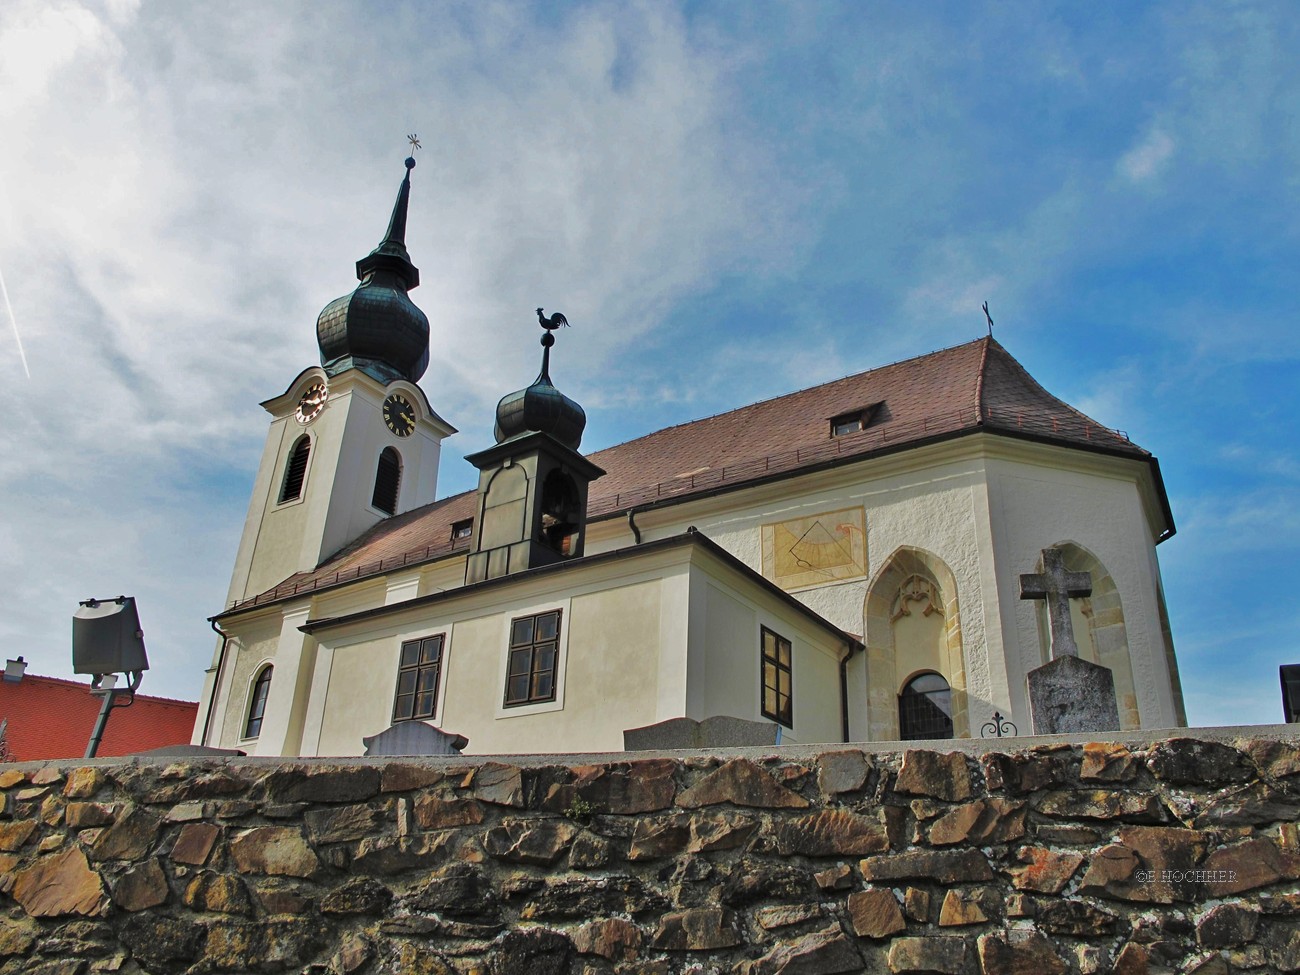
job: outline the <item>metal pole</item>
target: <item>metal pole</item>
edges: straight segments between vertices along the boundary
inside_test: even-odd
[[[90,737],[84,758],[94,758],[102,738],[115,697],[118,692],[118,689],[109,689],[104,695],[104,700]]]

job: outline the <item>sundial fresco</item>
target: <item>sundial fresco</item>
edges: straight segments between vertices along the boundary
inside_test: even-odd
[[[763,570],[767,578],[787,590],[811,586],[831,580],[852,579],[866,574],[865,512],[862,507],[817,514],[762,526]]]

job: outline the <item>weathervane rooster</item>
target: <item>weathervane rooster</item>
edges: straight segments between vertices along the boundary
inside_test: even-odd
[[[540,325],[549,332],[557,329],[562,326],[566,327],[570,327],[567,319],[561,312],[556,312],[548,318],[544,316],[544,309],[540,307],[536,309]]]

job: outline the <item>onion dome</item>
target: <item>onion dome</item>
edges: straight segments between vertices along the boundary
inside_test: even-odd
[[[410,188],[410,171],[415,165],[414,157],[405,159],[407,172],[401,184],[386,236],[377,248],[355,264],[360,285],[350,294],[331,301],[318,316],[317,332],[322,364],[330,377],[356,367],[385,384],[401,378],[416,383],[426,370],[429,359],[429,324],[426,315],[410,301],[407,292],[419,285],[419,273],[410,260],[404,241]]]
[[[549,376],[550,349],[556,340],[549,330],[542,336],[543,356],[541,372],[530,386],[508,394],[499,401],[496,411],[495,438],[498,443],[523,434],[534,432],[546,433],[571,450],[578,451],[587,418],[581,406],[555,388]],[[563,316],[557,316],[562,322]]]

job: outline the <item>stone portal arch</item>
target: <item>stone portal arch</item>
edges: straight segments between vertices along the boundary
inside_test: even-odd
[[[950,687],[954,737],[970,737],[966,687],[966,674],[955,578],[942,559],[921,549],[902,547],[895,551],[878,572],[869,587],[864,606],[864,632],[867,654],[868,736],[869,740],[896,740],[899,736],[899,695],[910,680],[923,671],[940,674]]]
[[[1137,730],[1141,725],[1121,597],[1114,579],[1101,561],[1089,550],[1075,542],[1065,541],[1050,546],[1061,550],[1065,567],[1070,572],[1087,572],[1091,575],[1092,596],[1071,601],[1070,607],[1075,639],[1081,657],[1111,669],[1114,680],[1121,730]],[[1045,664],[1050,658],[1050,631],[1045,602],[1037,601],[1041,659]]]

